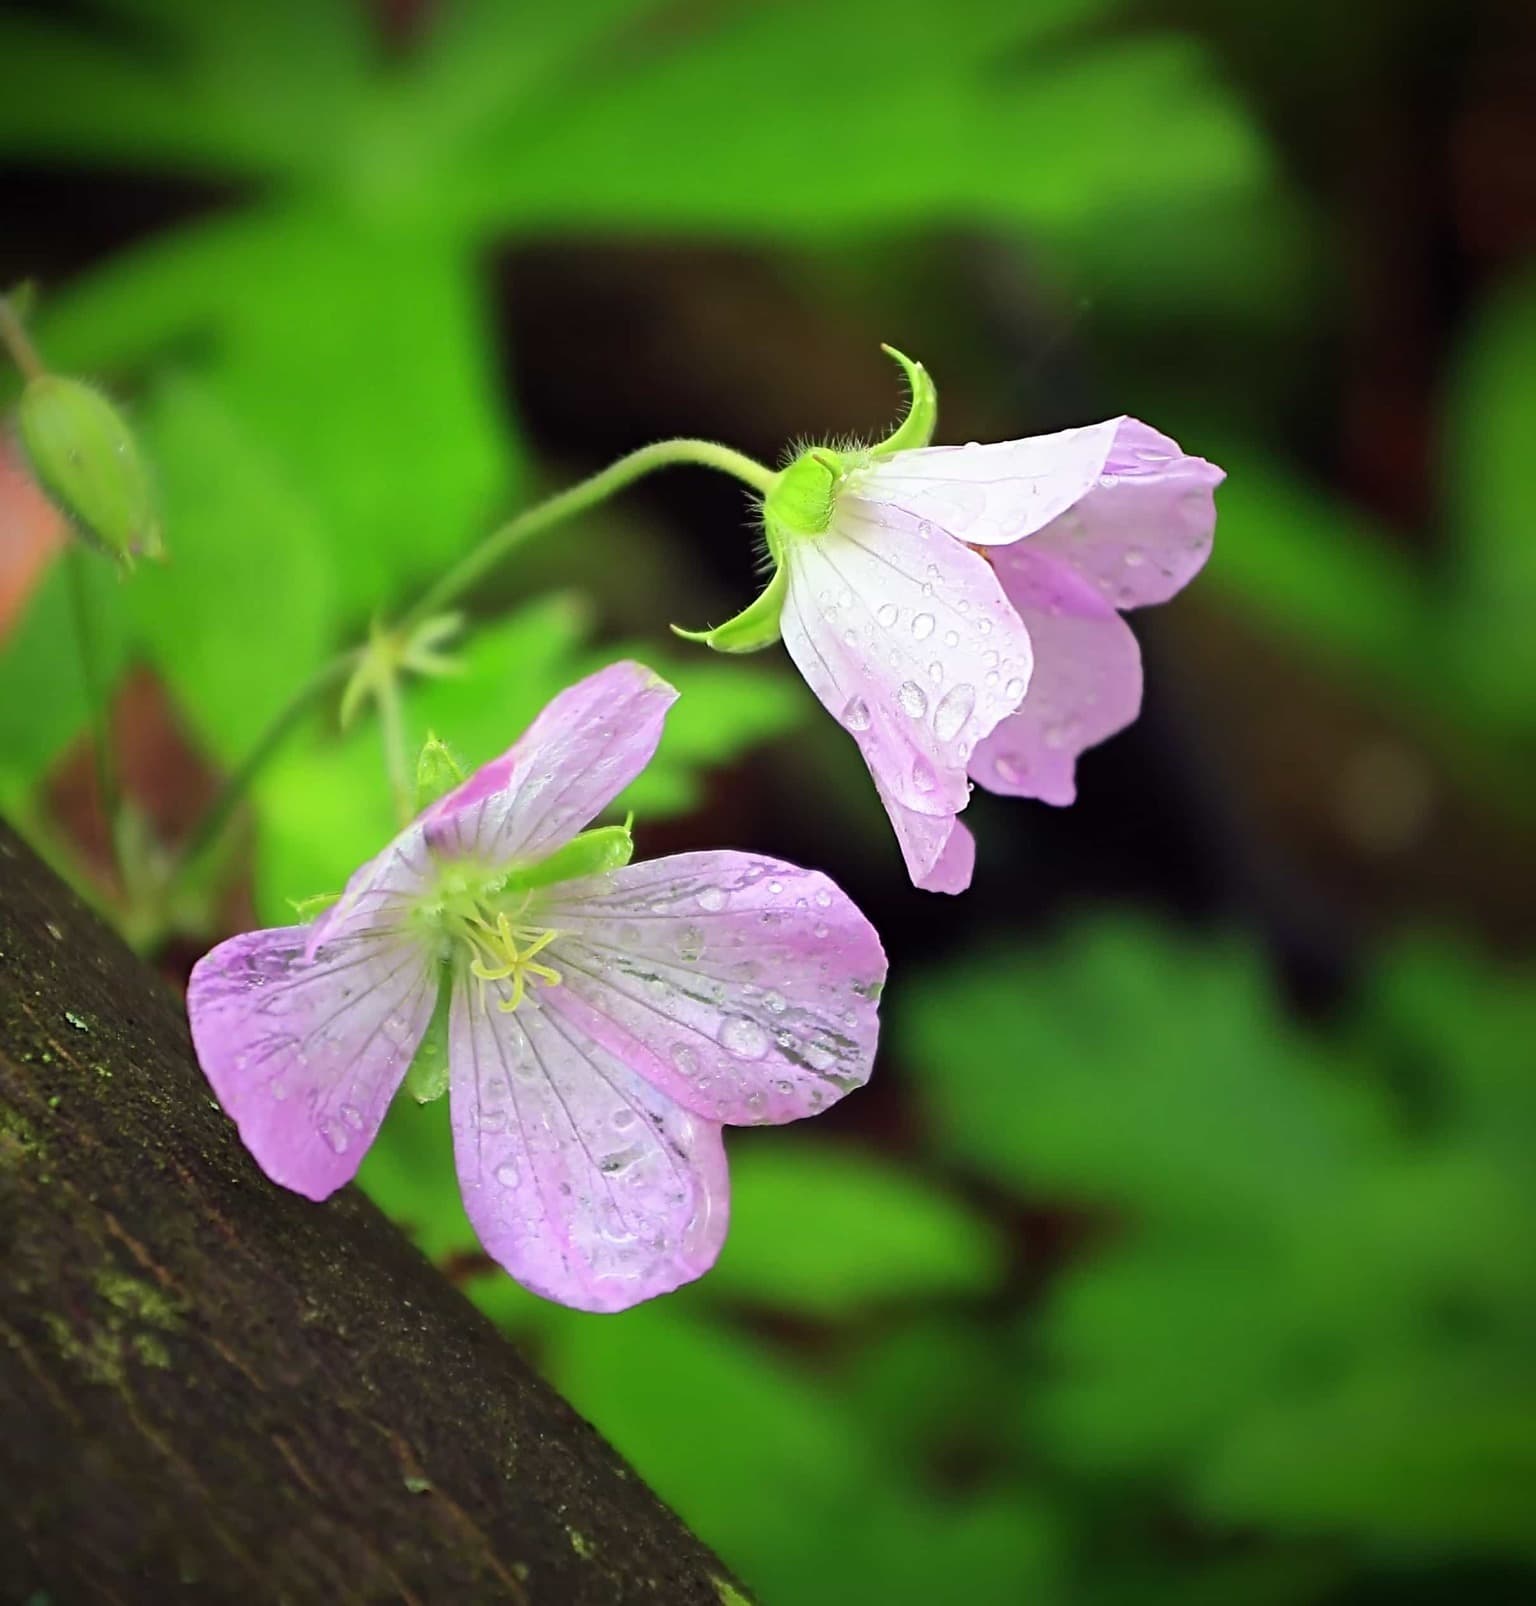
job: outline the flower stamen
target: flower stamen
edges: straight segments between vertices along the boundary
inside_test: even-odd
[[[462,919],[461,930],[471,952],[469,971],[480,983],[481,1007],[485,1006],[486,984],[511,981],[509,994],[496,1002],[498,1010],[507,1014],[516,1010],[526,997],[530,977],[550,987],[561,984],[561,974],[548,964],[537,962],[537,957],[560,934],[556,930],[514,924],[515,916],[521,914],[528,901],[526,896],[511,917],[504,911],[497,914],[493,925],[481,911]]]

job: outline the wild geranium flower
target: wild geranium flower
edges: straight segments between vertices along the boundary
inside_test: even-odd
[[[631,865],[628,827],[584,828],[650,761],[675,691],[640,665],[619,662],[557,696],[512,749],[432,805],[350,881],[337,905],[312,925],[238,935],[196,965],[188,994],[193,1036],[204,1071],[258,1163],[273,1180],[318,1201],[352,1178],[433,1021],[445,1022],[455,1160],[468,1214],[487,1252],[529,1289],[578,1308],[613,1311],[672,1289],[709,1269],[725,1236],[729,1201],[721,1125],[779,1123],[817,1113],[869,1077],[886,963],[876,932],[830,879],[775,860],[737,852],[699,852]]]
[[[816,696],[858,743],[917,886],[954,893],[969,886],[974,866],[974,839],[956,817],[967,804],[973,780],[993,790],[1063,804],[1073,801],[1076,756],[1136,718],[1142,683],[1139,649],[1117,610],[1165,600],[1197,573],[1211,551],[1219,470],[1139,421],[1125,417],[1059,433],[998,444],[930,447],[937,407],[933,384],[922,366],[893,351],[913,387],[908,417],[877,447],[813,448],[783,470],[764,500],[764,523],[775,574],[758,602],[715,631],[681,633],[726,651],[751,651],[780,638]]]

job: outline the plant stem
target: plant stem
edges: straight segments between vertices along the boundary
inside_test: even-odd
[[[45,368],[20,319],[8,298],[0,294],[0,343],[5,346],[24,378],[29,381],[44,375]]]
[[[276,715],[238,767],[228,775],[183,848],[175,875],[178,880],[199,860],[215,841],[257,774],[289,734],[327,691],[340,682],[356,660],[356,652],[348,651],[331,660],[302,685]]]
[[[117,858],[116,826],[119,808],[119,796],[108,723],[108,709],[93,640],[86,565],[93,560],[75,540],[66,542],[64,565],[78,655],[87,704],[99,801],[106,828],[109,853],[115,865]]]
[[[685,438],[655,443],[627,454],[604,469],[520,513],[490,533],[421,596],[392,628],[403,633],[459,598],[468,588],[528,538],[593,506],[659,468],[686,465],[703,466],[733,475],[760,493],[766,493],[776,477],[774,472],[747,456],[719,443]],[[358,660],[358,649],[343,653],[321,668],[279,711],[239,766],[229,776],[190,836],[172,879],[184,877],[216,840],[233,811],[265,763],[318,700],[341,681]],[[408,818],[410,791],[406,775],[399,703],[386,692],[381,697],[386,757],[397,807]],[[393,700],[393,715],[384,705]]]
[[[525,540],[551,526],[585,511],[656,469],[682,465],[705,466],[733,475],[759,492],[765,494],[776,475],[753,459],[722,445],[704,440],[674,439],[639,448],[586,479],[513,517],[486,537],[423,594],[399,622],[406,629],[459,598],[476,581]]]
[[[378,687],[377,702],[383,744],[385,765],[397,819],[402,826],[408,824],[414,812],[412,792],[407,773],[403,715],[398,680],[392,675],[384,678]]]

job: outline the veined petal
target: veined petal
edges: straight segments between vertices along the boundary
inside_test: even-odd
[[[971,776],[992,791],[1065,805],[1075,800],[1075,767],[1078,754],[1128,726],[1140,712],[1142,673],[1138,643],[1127,624],[1089,581],[1051,554],[1035,538],[995,553],[997,572],[1031,634],[1037,657],[1029,692],[1019,710],[1001,723],[977,748],[971,759]]]
[[[728,1220],[728,1181],[720,1128],[685,1111],[547,1005],[543,988],[508,1015],[485,1005],[472,985],[456,986],[450,1012],[451,1114],[456,1162],[467,1213],[487,1253],[534,1293],[580,1309],[613,1312],[671,1290],[705,1273],[717,1258]]]
[[[882,508],[882,520],[911,528],[928,523],[971,545],[1001,545],[1026,537],[1075,505],[1098,481],[1122,425],[1129,420],[1111,419],[1103,423],[1010,442],[933,447],[902,452],[859,471],[850,488],[860,497]]]
[[[423,814],[420,822],[432,851],[447,857],[471,857],[495,866],[538,861],[576,835],[644,769],[658,745],[666,713],[678,693],[640,663],[620,662],[608,666],[554,697],[510,751],[482,768]]]
[[[561,932],[547,954],[562,983],[541,993],[541,1001],[680,1104],[711,1121],[735,1124],[779,1123],[815,1114],[869,1079],[878,1035],[877,1000],[887,969],[878,934],[845,894],[826,877],[777,860],[733,852],[704,852],[637,864],[558,889],[562,901],[541,905],[540,917]]]
[[[435,872],[420,821],[410,825],[350,877],[339,899],[305,928],[305,957],[312,958],[322,945],[395,932],[423,893],[430,887]]]
[[[968,890],[974,873],[975,845],[973,834],[956,817],[919,814],[894,802],[877,781],[877,790],[893,826],[905,864],[914,886],[923,890],[956,894]]]
[[[189,983],[188,1010],[197,1056],[224,1108],[236,1121],[245,1144],[269,1178],[315,1200],[323,1199],[356,1174],[433,1014],[440,968],[421,945],[404,936],[370,934],[326,942],[309,955],[310,929],[292,926],[243,934],[219,945],[196,964]]]
[[[1029,547],[1066,561],[1118,609],[1165,602],[1193,578],[1210,556],[1216,518],[1214,492],[1225,472],[1202,459],[1183,455],[1176,442],[1134,419],[1120,419],[1113,446],[1095,482],[1080,501],[1030,538]]]
[[[783,642],[815,695],[855,739],[881,789],[899,804],[920,814],[951,815],[964,806],[969,794],[965,766],[977,742],[1020,703],[1026,692],[1032,660],[1028,636],[986,559],[938,532],[921,533],[878,525],[861,499],[846,496],[839,501],[835,525],[825,535],[793,541],[785,556],[791,575],[783,620]]]

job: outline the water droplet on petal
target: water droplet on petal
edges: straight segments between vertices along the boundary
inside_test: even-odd
[[[698,1055],[692,1047],[682,1042],[672,1046],[671,1057],[676,1068],[685,1075],[690,1077],[696,1074],[699,1066]]]
[[[946,632],[944,639],[947,646],[951,648],[957,647],[959,643],[959,633],[953,629]]]
[[[697,961],[703,953],[705,942],[703,932],[696,926],[685,926],[677,935],[676,944],[678,955],[684,961],[690,963]]]
[[[937,661],[929,663],[928,670],[929,679],[936,685],[941,685],[944,677],[943,665]]]
[[[1005,695],[1011,702],[1017,702],[1024,697],[1026,690],[1026,683],[1022,678],[1016,677],[1009,680],[1004,689]]]
[[[504,1162],[495,1169],[494,1175],[498,1183],[507,1188],[514,1188],[519,1182],[519,1173],[517,1168],[512,1162]]]
[[[968,683],[961,683],[950,690],[940,701],[934,712],[934,731],[940,740],[946,742],[953,740],[961,731],[974,710],[976,699],[976,689]]]
[[[911,627],[913,636],[919,640],[925,639],[932,634],[935,627],[934,615],[927,613],[920,613],[914,616]]]
[[[349,1146],[349,1134],[339,1122],[327,1121],[321,1125],[321,1135],[330,1149],[338,1155],[343,1154]]]
[[[1145,561],[1145,554],[1138,547],[1130,547],[1124,553],[1124,562],[1127,567],[1140,567]]]
[[[722,1024],[720,1031],[720,1041],[728,1051],[742,1058],[759,1059],[765,1054],[769,1046],[768,1034],[756,1022],[744,1016],[728,1016]]]
[[[339,1114],[346,1125],[354,1130],[361,1130],[364,1123],[362,1113],[355,1105],[347,1104],[341,1106]]]
[[[920,719],[927,712],[927,696],[919,685],[914,681],[909,680],[903,682],[898,689],[897,700],[903,712],[913,719]]]
[[[784,996],[776,991],[770,991],[765,995],[764,1002],[768,1010],[776,1014],[783,1013],[787,1006],[787,1002]]]
[[[912,769],[912,783],[917,790],[925,793],[933,791],[937,784],[937,778],[932,764],[920,754],[914,761]]]
[[[725,891],[720,887],[713,885],[707,885],[698,891],[697,900],[701,908],[709,912],[718,912],[724,908],[727,900]]]
[[[849,731],[860,732],[869,729],[871,722],[870,710],[864,699],[856,697],[849,701],[843,710],[841,722]]]

